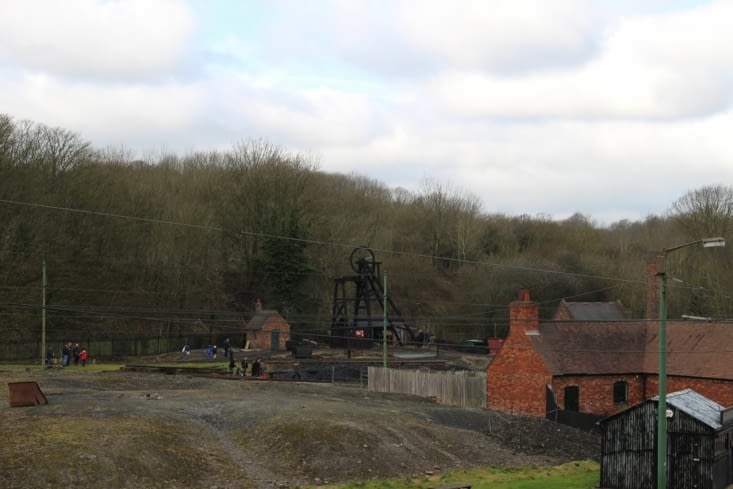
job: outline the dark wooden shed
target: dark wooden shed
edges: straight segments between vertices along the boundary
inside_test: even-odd
[[[667,394],[667,489],[723,489],[733,482],[733,409],[727,409],[690,389]],[[602,435],[600,487],[610,489],[656,489],[657,408],[658,396],[600,421]]]

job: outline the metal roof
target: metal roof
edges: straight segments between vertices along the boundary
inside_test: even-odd
[[[667,394],[667,404],[672,406],[684,412],[690,416],[717,430],[722,428],[721,417],[721,412],[724,411],[724,407],[700,394],[690,389],[686,389]],[[656,396],[651,399],[658,402],[660,396]]]

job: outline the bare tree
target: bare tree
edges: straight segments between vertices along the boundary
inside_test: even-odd
[[[673,217],[676,222],[687,235],[694,239],[715,236],[727,236],[733,228],[733,186],[713,185],[690,191],[673,203],[672,208]]]

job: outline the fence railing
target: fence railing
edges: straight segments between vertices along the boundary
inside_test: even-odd
[[[209,335],[187,335],[179,337],[158,336],[154,337],[127,338],[108,340],[89,338],[78,341],[80,347],[86,349],[91,359],[108,360],[136,356],[156,355],[163,353],[180,351],[184,344],[188,344],[195,349],[203,348],[212,341]],[[0,362],[36,360],[45,355],[41,351],[41,342],[37,340],[25,342],[10,342],[0,343]],[[46,340],[46,347],[52,347],[56,358],[60,361],[64,342],[56,340]]]
[[[470,371],[442,371],[395,369],[376,367],[368,367],[368,391],[409,394],[432,398],[441,404],[469,408],[485,408],[487,400],[486,391],[486,373]]]

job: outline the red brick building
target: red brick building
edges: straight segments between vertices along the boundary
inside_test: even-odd
[[[609,416],[627,407],[649,399],[658,394],[658,314],[651,312],[652,320],[550,321],[539,323],[539,306],[530,300],[529,291],[523,289],[518,300],[510,304],[510,334],[487,368],[487,407],[511,413],[544,417],[553,409],[604,416]],[[671,392],[689,388],[724,406],[733,405],[733,322],[668,321],[667,390]],[[655,306],[652,289],[648,307]]]
[[[246,326],[244,331],[245,335],[245,344],[248,344],[250,349],[256,349],[274,351],[286,351],[286,341],[290,341],[290,326],[284,318],[275,310],[263,310],[260,299],[257,299],[255,306],[255,313]]]

